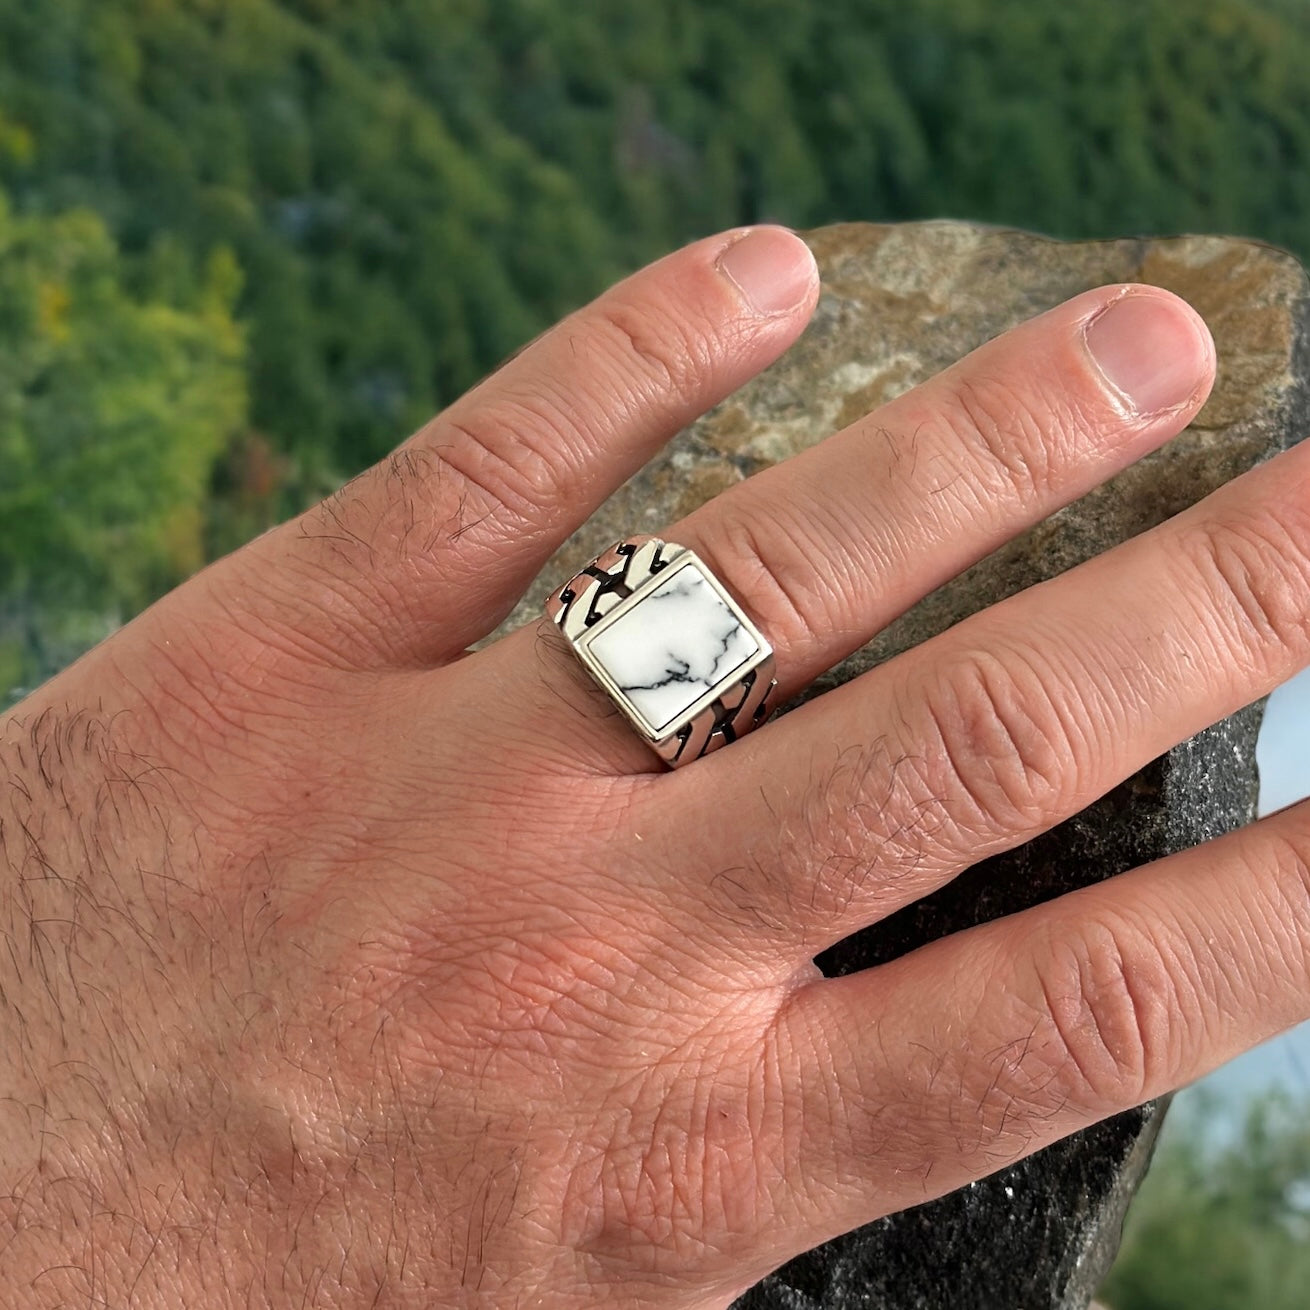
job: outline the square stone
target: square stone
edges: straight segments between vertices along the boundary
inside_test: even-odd
[[[583,641],[588,654],[630,704],[653,737],[664,736],[702,698],[761,653],[760,644],[695,561],[675,568],[653,589],[615,612],[613,619],[598,625]]]

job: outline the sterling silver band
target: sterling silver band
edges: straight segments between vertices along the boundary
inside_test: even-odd
[[[682,766],[729,743],[763,722],[769,715],[776,686],[773,649],[730,594],[693,551],[655,537],[637,536],[619,541],[549,595],[545,607],[593,678],[604,688],[641,737],[671,768]]]

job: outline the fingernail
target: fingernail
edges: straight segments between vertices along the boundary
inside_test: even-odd
[[[800,238],[784,228],[770,226],[753,230],[727,247],[718,257],[717,267],[734,285],[748,305],[757,313],[768,316],[781,314],[794,309],[805,300],[817,275],[813,254]]]
[[[1210,348],[1194,320],[1180,303],[1156,295],[1128,293],[1090,320],[1084,335],[1091,356],[1114,391],[1140,416],[1181,406],[1198,390],[1209,362]]]

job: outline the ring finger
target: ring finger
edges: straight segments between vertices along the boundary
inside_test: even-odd
[[[987,856],[1016,847],[1075,813],[1170,747],[1268,692],[1310,659],[1310,514],[1310,445],[1295,447],[1143,535],[971,617],[923,644],[802,707],[768,732],[735,748],[737,758],[704,760],[698,778],[676,776],[650,801],[680,816],[677,842],[711,860],[710,892],[722,913],[727,896],[750,944],[789,970],[842,937],[926,894]],[[733,869],[726,883],[714,871]]]

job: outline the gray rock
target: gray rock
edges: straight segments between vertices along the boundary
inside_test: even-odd
[[[825,290],[811,327],[783,360],[694,425],[608,502],[556,557],[507,627],[536,615],[546,590],[611,540],[634,531],[654,531],[729,485],[800,450],[929,376],[993,335],[1087,288],[1118,281],[1153,282],[1186,297],[1206,318],[1218,346],[1219,376],[1212,398],[1186,433],[936,591],[816,686],[815,693],[929,637],[971,612],[1062,570],[1163,520],[1300,437],[1310,419],[1310,284],[1292,256],[1256,242],[1206,236],[1063,243],[1025,233],[946,221],[895,226],[841,225],[806,233],[820,263]],[[1154,1103],[1113,1118],[952,1195],[879,1221],[788,1264],[738,1301],[742,1310],[876,1307],[880,1310],[1084,1310],[1114,1255],[1125,1208],[1146,1165],[1164,1108]],[[1254,705],[1168,753],[1072,820],[1016,852],[984,862],[939,892],[835,948],[820,960],[829,973],[869,967],[949,932],[1008,913],[1223,833],[1253,817],[1257,788],[1254,747],[1262,707]]]

